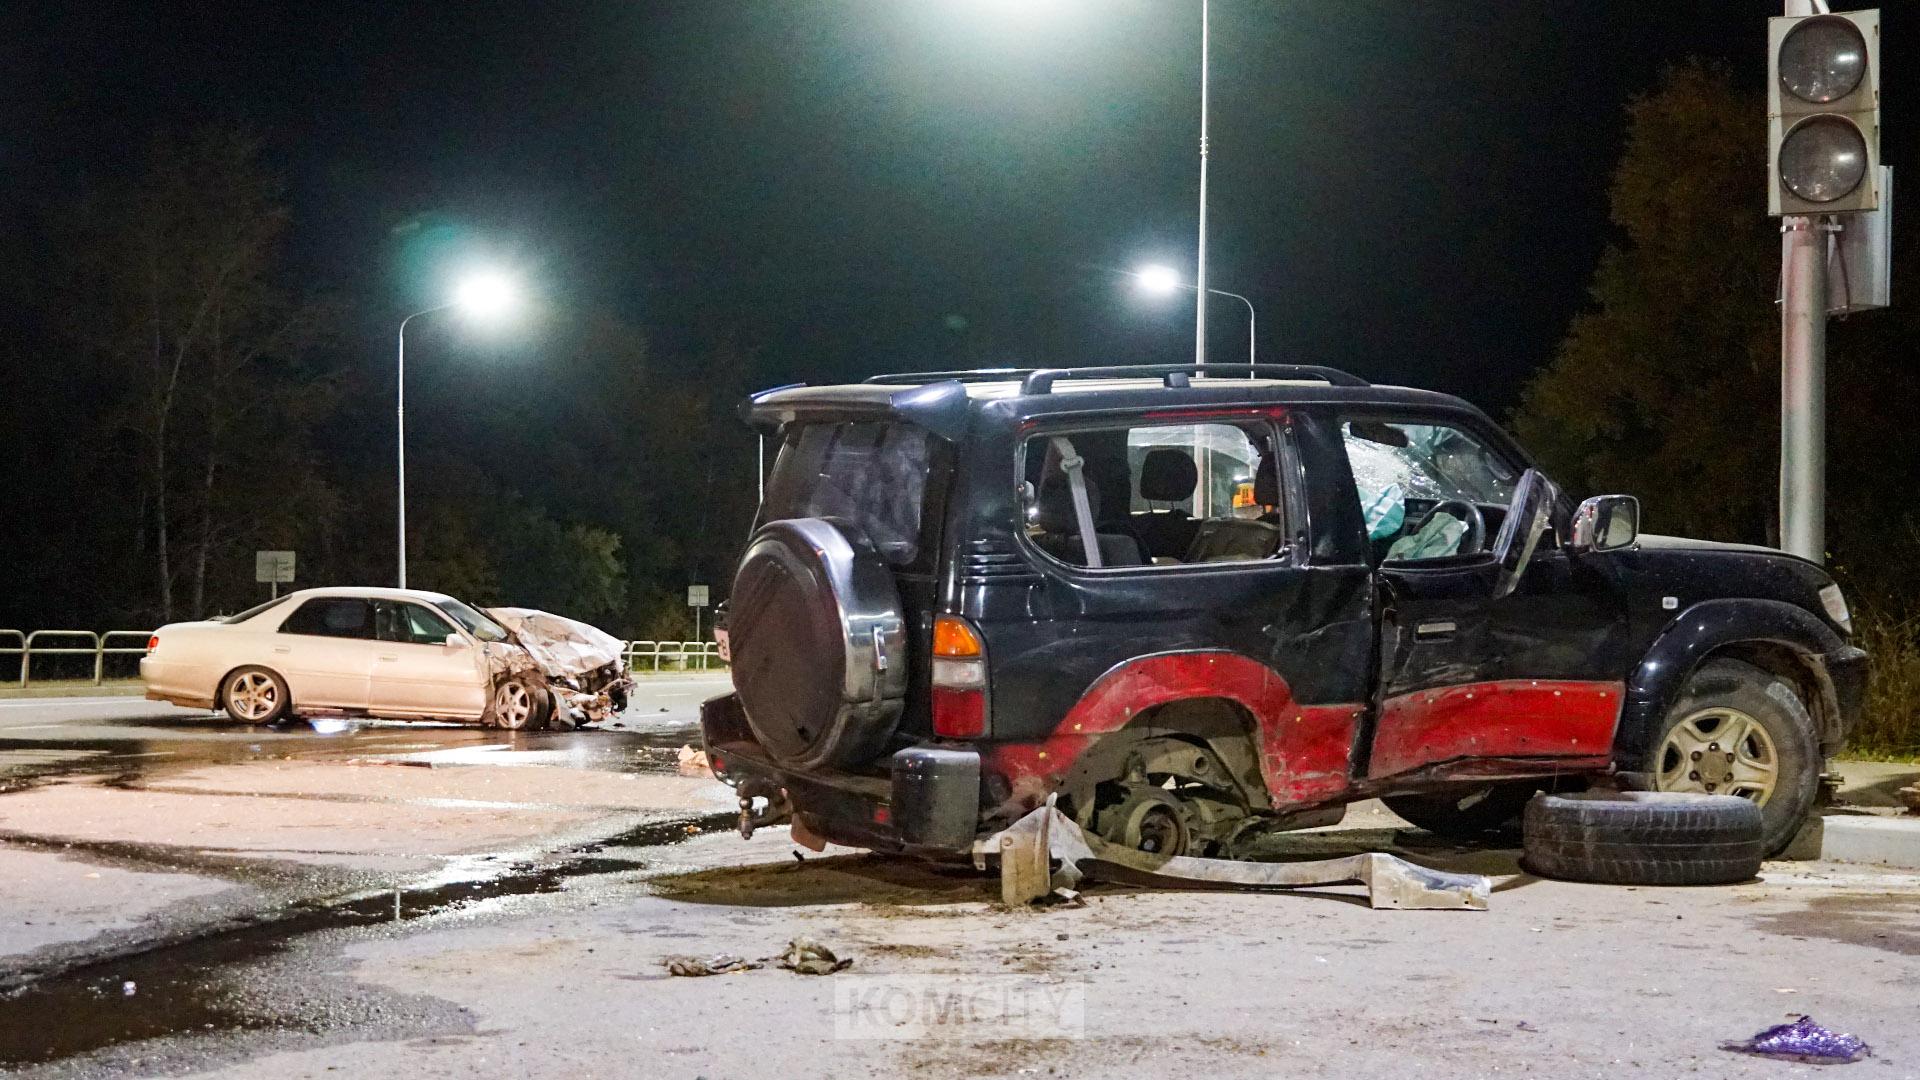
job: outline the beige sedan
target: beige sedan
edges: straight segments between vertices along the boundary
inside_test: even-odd
[[[519,632],[491,615],[443,594],[401,589],[327,588],[298,591],[231,617],[163,626],[153,635],[140,667],[148,698],[190,707],[223,709],[235,720],[266,725],[299,716],[340,715],[479,723],[515,730],[542,728],[556,717],[599,719],[623,705],[630,684],[618,640],[584,625],[542,613],[500,609]]]

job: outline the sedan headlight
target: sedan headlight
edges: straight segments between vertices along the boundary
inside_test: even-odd
[[[1830,583],[1819,590],[1819,596],[1828,617],[1850,635],[1851,625],[1850,613],[1842,591],[1838,585]]]

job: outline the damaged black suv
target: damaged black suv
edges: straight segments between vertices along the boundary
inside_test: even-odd
[[[749,422],[779,443],[757,528],[738,564],[727,630],[736,693],[707,702],[701,715],[711,764],[741,795],[743,831],[791,817],[796,839],[932,855],[954,854],[1057,794],[1063,812],[1110,841],[1161,854],[1226,854],[1247,831],[1329,823],[1352,801],[1378,797],[1417,826],[1457,836],[1509,821],[1535,792],[1611,777],[1651,789],[1743,795],[1762,806],[1769,852],[1783,848],[1815,801],[1823,769],[1856,718],[1866,671],[1840,591],[1820,566],[1771,549],[1640,534],[1636,499],[1615,494],[1572,505],[1498,426],[1463,400],[1308,366],[1212,365],[933,373],[761,392],[744,406]]]

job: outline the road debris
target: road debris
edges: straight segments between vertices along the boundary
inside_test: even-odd
[[[839,958],[827,947],[803,936],[792,939],[785,950],[777,956],[769,959],[777,960],[778,966],[801,974],[824,975],[835,973],[849,966],[852,962],[851,958]]]
[[[1746,1041],[1722,1043],[1722,1049],[1761,1056],[1813,1064],[1835,1064],[1856,1062],[1872,1055],[1871,1047],[1855,1035],[1831,1031],[1819,1025],[1809,1016],[1802,1015],[1792,1022],[1767,1028]]]
[[[716,954],[709,957],[680,956],[668,957],[663,961],[670,975],[692,977],[719,975],[758,969],[764,964],[729,954]]]
[[[691,745],[684,745],[678,750],[677,769],[679,775],[697,778],[714,779],[715,775],[711,769],[705,750],[695,750]]]
[[[1216,889],[1283,890],[1349,884],[1365,885],[1373,908],[1486,910],[1491,887],[1488,877],[1435,871],[1383,853],[1367,853],[1334,859],[1292,863],[1253,863],[1182,856],[1158,856],[1114,845],[1083,832],[1076,823],[1056,809],[1051,795],[1047,803],[997,833],[974,844],[975,867],[986,870],[989,855],[999,856],[1003,903],[1010,907],[1024,906],[1061,890],[1071,893],[1089,879],[1136,885]]]

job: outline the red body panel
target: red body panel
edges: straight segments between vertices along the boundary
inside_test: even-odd
[[[1389,699],[1382,706],[1368,773],[1371,778],[1385,777],[1444,762],[1463,760],[1463,772],[1472,772],[1465,759],[1508,758],[1596,758],[1604,761],[1610,754],[1623,696],[1623,684],[1610,682],[1510,680],[1469,684],[1419,691]]]
[[[1006,777],[1012,788],[1012,801],[1024,810],[1038,804],[1057,786],[1079,756],[1100,735],[1123,728],[1142,711],[1173,701],[1202,698],[1224,699],[1244,707],[1255,719],[1263,778],[1276,807],[1331,801],[1352,785],[1351,759],[1355,732],[1363,708],[1356,704],[1302,706],[1295,703],[1285,679],[1264,664],[1231,652],[1200,652],[1146,657],[1125,664],[1098,679],[1043,743],[983,745],[983,766]]]

